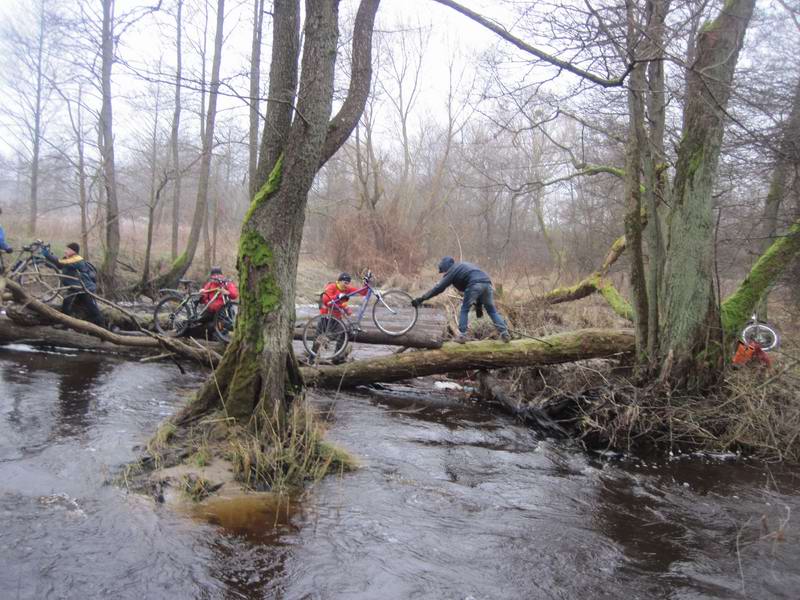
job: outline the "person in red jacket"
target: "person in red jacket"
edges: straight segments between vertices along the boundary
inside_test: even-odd
[[[348,305],[349,299],[347,295],[356,293],[360,289],[351,285],[351,277],[348,273],[344,272],[337,277],[337,281],[327,284],[321,295],[319,307],[321,315],[330,315],[337,318],[341,318],[352,315],[352,310]],[[328,328],[328,320],[321,318],[317,325],[317,336],[325,335]],[[345,361],[349,350],[340,354],[333,360],[334,364]],[[345,338],[336,341],[338,351],[345,342]],[[366,289],[358,294],[364,296],[368,293]],[[316,341],[313,349],[316,351]]]
[[[347,273],[343,271],[338,277],[336,282],[329,283],[325,288],[321,296],[320,309],[320,314],[326,315],[331,314],[338,318],[343,318],[343,313],[349,316],[352,315],[352,309],[348,307],[349,298],[344,296],[357,292],[360,289],[351,285],[351,276]],[[367,288],[358,294],[364,296],[367,294]],[[339,301],[334,304],[335,299]]]
[[[205,305],[204,320],[208,320],[212,319],[214,314],[220,310],[224,304],[226,295],[233,300],[238,299],[239,295],[238,289],[234,282],[225,278],[220,267],[216,266],[211,268],[209,278],[200,291],[200,303]],[[218,289],[223,291],[217,294]]]

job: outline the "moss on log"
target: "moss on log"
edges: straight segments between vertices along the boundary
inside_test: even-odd
[[[388,382],[446,372],[553,364],[630,353],[634,351],[634,335],[632,330],[585,329],[548,336],[540,340],[524,339],[505,343],[498,341],[482,341],[463,344],[446,343],[441,349],[394,355],[335,366],[305,367],[302,372],[306,384],[312,386],[350,386],[378,382]]]

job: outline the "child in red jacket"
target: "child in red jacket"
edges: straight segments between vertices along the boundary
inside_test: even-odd
[[[222,308],[225,302],[224,295],[227,294],[232,300],[236,300],[239,296],[238,289],[234,282],[226,279],[220,267],[215,266],[211,269],[208,280],[203,286],[200,291],[200,302],[206,305],[204,316],[209,319]],[[223,290],[223,293],[216,294],[219,289]]]
[[[336,282],[329,283],[325,288],[321,296],[320,313],[324,315],[331,314],[335,317],[342,318],[343,313],[349,316],[352,315],[352,309],[348,307],[349,298],[341,298],[344,296],[356,292],[360,289],[351,285],[351,276],[347,273],[343,271],[338,277]],[[366,296],[368,289],[364,289],[359,295]],[[340,300],[334,305],[333,303],[336,299]]]

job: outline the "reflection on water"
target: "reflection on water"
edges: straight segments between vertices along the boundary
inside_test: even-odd
[[[104,483],[110,473],[135,456],[134,450],[201,380],[198,374],[181,375],[174,366],[134,363],[88,355],[47,354],[0,348],[0,516],[2,520],[0,595],[11,598],[347,598],[796,598],[800,583],[800,554],[790,515],[800,509],[795,471],[691,459],[662,463],[637,460],[602,462],[560,443],[540,439],[533,431],[449,392],[427,390],[423,383],[358,394],[311,393],[312,400],[325,416],[330,438],[358,456],[363,466],[356,473],[326,479],[298,502],[288,504],[261,497],[217,501],[186,516]]]

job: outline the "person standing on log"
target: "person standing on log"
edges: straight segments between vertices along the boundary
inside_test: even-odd
[[[84,258],[79,255],[80,248],[79,244],[73,242],[66,245],[64,256],[60,259],[56,258],[50,251],[48,246],[43,246],[43,255],[45,259],[59,269],[61,274],[61,285],[67,288],[65,292],[61,310],[64,314],[72,316],[76,306],[81,305],[85,308],[89,321],[101,327],[106,328],[105,320],[92,295],[97,290],[95,271]]]
[[[438,264],[438,269],[443,275],[440,281],[430,290],[412,301],[412,305],[416,307],[421,305],[424,301],[440,294],[451,285],[464,294],[458,324],[459,332],[454,341],[464,344],[467,340],[468,318],[470,308],[476,304],[476,311],[480,305],[486,310],[504,342],[509,342],[511,337],[506,323],[497,310],[494,301],[492,282],[488,274],[472,263],[466,262],[456,262],[453,257],[444,256]]]

